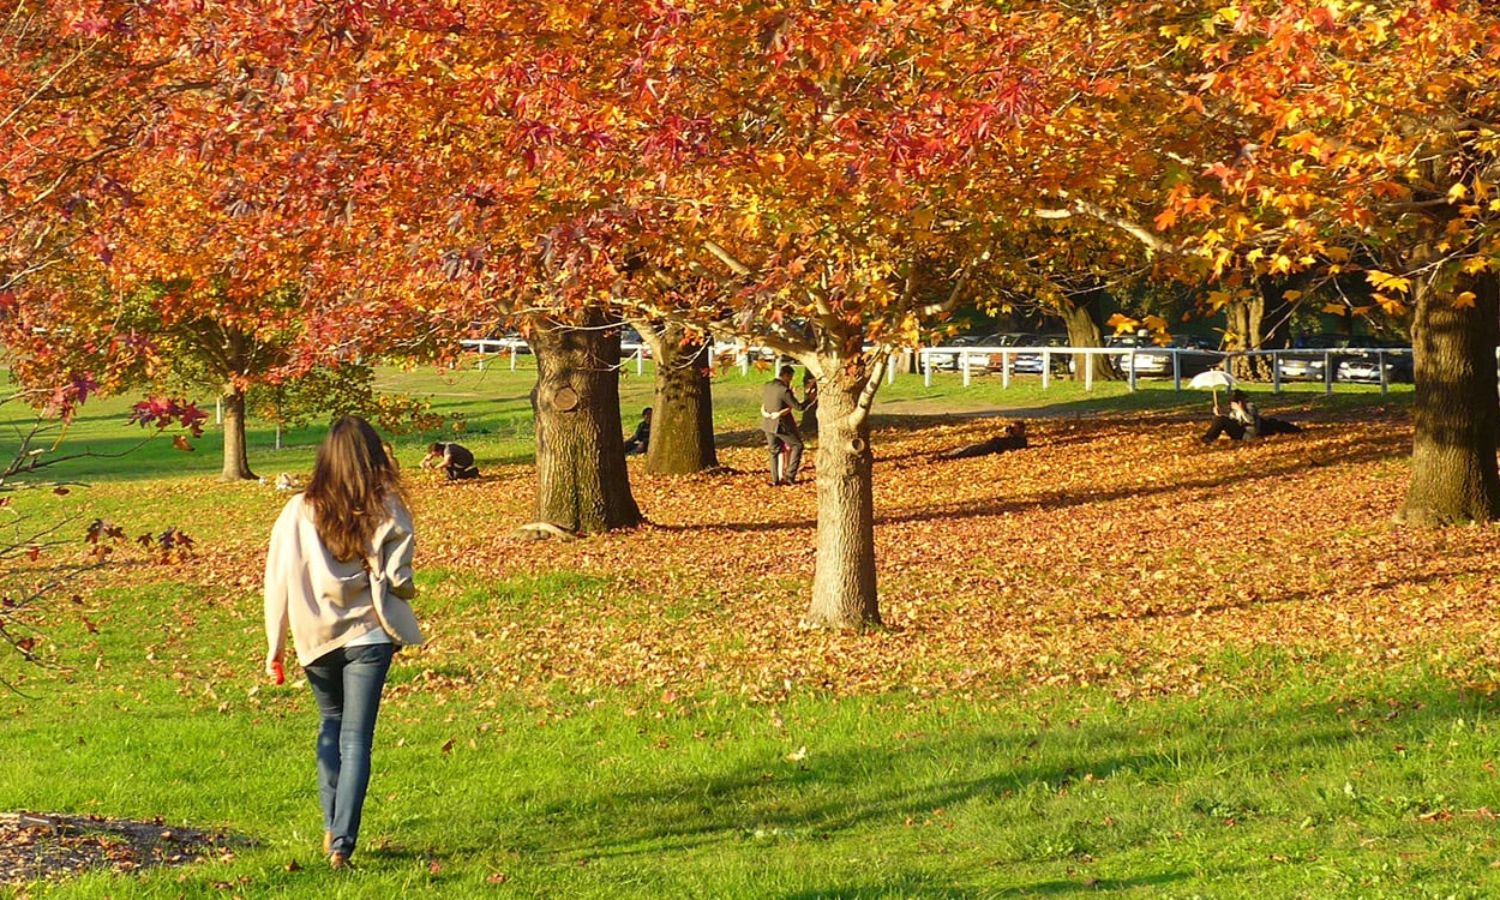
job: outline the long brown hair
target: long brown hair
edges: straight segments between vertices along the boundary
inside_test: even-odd
[[[385,451],[379,435],[367,421],[357,416],[345,416],[336,421],[318,450],[312,474],[303,498],[312,505],[316,529],[322,541],[337,560],[348,561],[365,556],[372,535],[387,517],[386,500],[391,497],[402,498],[399,472]]]

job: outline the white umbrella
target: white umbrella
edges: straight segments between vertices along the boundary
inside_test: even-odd
[[[1210,389],[1214,391],[1216,404],[1217,389],[1222,387],[1227,390],[1235,387],[1235,379],[1228,372],[1217,369],[1201,372],[1189,381],[1189,387],[1195,389]]]

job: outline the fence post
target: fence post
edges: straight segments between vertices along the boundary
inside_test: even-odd
[[[1093,386],[1093,363],[1094,355],[1091,353],[1085,353],[1082,357],[1085,368],[1085,375],[1084,379],[1086,392],[1091,391]]]
[[[1129,358],[1129,376],[1128,380],[1129,390],[1134,393],[1137,389],[1137,369],[1136,354],[1134,349],[1132,349]]]
[[[971,380],[969,357],[967,351],[962,351],[960,355],[960,359],[962,374],[962,383],[964,387],[969,387]]]
[[[1282,393],[1282,386],[1280,362],[1281,357],[1280,351],[1272,350],[1271,356],[1273,379],[1273,392],[1277,394]]]
[[[737,346],[737,351],[739,358],[739,366],[741,371],[742,377],[747,377],[749,368],[749,351],[748,346]]]
[[[1041,377],[1043,390],[1048,389],[1050,385],[1051,367],[1050,363],[1051,359],[1051,353],[1050,349],[1043,348],[1042,353],[1042,366]]]
[[[636,375],[643,375],[644,367],[644,344],[636,350]]]
[[[1325,374],[1324,378],[1325,384],[1325,394],[1331,395],[1333,391],[1334,372],[1332,362],[1332,353],[1326,350],[1324,354],[1325,370]]]
[[[925,387],[931,387],[932,383],[932,368],[930,358],[926,348],[923,348],[920,353],[920,358]]]
[[[894,351],[887,357],[886,366],[886,381],[887,385],[891,385],[895,383],[896,375],[897,355]]]
[[[1008,389],[1010,385],[1011,375],[1011,354],[1007,351],[1002,351],[1002,387]]]
[[[1180,353],[1174,349],[1172,355],[1174,391],[1180,393],[1182,389],[1181,378]]]
[[[1377,363],[1379,374],[1379,381],[1382,395],[1388,394],[1389,390],[1388,379],[1385,366],[1385,353],[1383,349],[1377,349]]]
[[[222,398],[218,398],[216,401],[215,424],[219,425],[223,425],[223,407]]]
[[[283,439],[282,424],[277,421],[275,436],[275,450],[279,451],[283,449]]]

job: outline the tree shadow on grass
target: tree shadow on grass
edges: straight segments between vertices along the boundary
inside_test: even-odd
[[[1011,500],[990,499],[933,506],[893,515],[877,515],[876,525],[987,517],[1035,509],[1058,510],[1096,503],[1146,498],[1260,483],[1302,474],[1333,465],[1352,465],[1396,458],[1406,455],[1397,440],[1366,442],[1342,451],[1336,450],[1325,456],[1281,460],[1260,465],[1252,472],[1227,472],[1163,484],[1119,487],[1108,490],[1084,493],[1054,491]]]
[[[1390,693],[1374,688],[1309,706],[1298,702],[1239,701],[1239,706],[1207,700],[1150,728],[1116,716],[1095,725],[1002,728],[986,733],[903,740],[895,736],[877,744],[816,750],[796,766],[775,754],[719,772],[690,777],[668,773],[633,790],[577,795],[536,806],[532,817],[545,825],[526,829],[532,853],[593,859],[647,857],[758,843],[761,834],[781,834],[811,846],[840,835],[877,834],[947,811],[949,823],[973,802],[995,806],[991,818],[1014,826],[1010,850],[985,848],[983,835],[975,835],[972,850],[983,857],[952,873],[983,882],[989,869],[1069,861],[1027,844],[1025,828],[1084,828],[1075,852],[1101,860],[1162,839],[1154,826],[1125,831],[1092,830],[1095,817],[1065,810],[1058,816],[1040,808],[1075,784],[1106,785],[1111,779],[1126,778],[1125,788],[1146,784],[1163,795],[1233,792],[1242,789],[1211,774],[1235,770],[1251,782],[1285,776],[1308,777],[1327,765],[1330,778],[1340,778],[1362,743],[1375,758],[1393,743],[1419,742],[1445,723],[1496,705],[1449,689],[1419,692],[1392,705]],[[1014,893],[1062,893],[1074,889],[1145,886],[1188,877],[1178,872],[1159,872],[1112,881],[1056,880],[1013,888]],[[872,897],[900,886],[830,887],[830,892],[865,891]],[[924,882],[907,887],[943,894],[958,887]],[[1199,813],[1210,841],[1218,821],[1211,813]],[[1293,823],[1308,811],[1294,807],[1277,814]],[[1360,730],[1349,727],[1350,716],[1366,721]],[[839,740],[832,732],[808,740]],[[948,831],[950,843],[964,834]]]
[[[822,900],[827,897],[843,900],[876,900],[880,898],[968,898],[974,896],[974,888],[961,885],[938,883],[936,879],[919,874],[903,873],[888,883],[864,886],[835,884],[825,888],[795,891],[779,895],[784,900]],[[1163,889],[1168,885],[1190,877],[1186,872],[1170,871],[1127,878],[1099,878],[1083,877],[1042,881],[986,892],[986,896],[1030,896],[1065,895],[1149,888]]]

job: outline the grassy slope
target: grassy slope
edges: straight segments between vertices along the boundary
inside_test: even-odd
[[[481,665],[427,668],[415,657],[397,667],[378,742],[376,773],[359,872],[337,877],[315,864],[318,823],[311,781],[314,712],[304,684],[266,689],[244,667],[244,642],[257,631],[253,585],[232,603],[167,570],[159,579],[98,593],[86,606],[97,636],[73,622],[56,626],[64,673],[30,682],[37,699],[0,698],[0,809],[72,810],[223,826],[256,840],[232,861],[128,878],[99,874],[57,886],[57,896],[219,895],[218,883],[258,896],[465,896],[500,889],[523,895],[871,896],[1065,894],[1109,887],[1140,895],[1483,895],[1494,890],[1493,704],[1411,666],[1392,674],[1308,683],[1293,658],[1216,659],[1229,686],[1202,695],[1120,703],[1097,689],[1042,689],[1002,702],[898,692],[842,699],[800,692],[778,707],[726,695],[666,696],[643,686],[523,701]],[[241,492],[227,511],[220,492],[189,490],[170,514],[134,506],[142,479],[182,478],[186,487],[217,470],[212,437],[191,457],[157,443],[118,462],[87,464],[92,508],[181,521],[191,531],[231,535],[246,503],[262,518],[279,497]],[[493,373],[402,376],[401,388],[467,412],[482,464],[529,454],[525,378]],[[1123,398],[1112,385],[1091,399],[1067,384],[1044,396],[1033,387],[929,390],[910,377],[885,394],[886,412],[1056,404],[1051,412],[1201,404],[1204,398],[1153,391]],[[464,572],[423,571],[425,595],[479,608],[589,600],[599,585],[565,574],[435,590]],[[305,470],[316,431],[288,436],[293,448],[273,456],[260,429],[251,450],[262,472]],[[754,377],[720,390],[720,430],[745,432],[753,421]],[[119,442],[118,408],[101,404],[73,429],[79,443]],[[664,599],[643,595],[611,599],[648,616]],[[628,410],[645,403],[645,379],[630,379],[622,395]],[[1298,396],[1278,402],[1322,407],[1330,401]],[[411,463],[425,436],[400,442]]]

